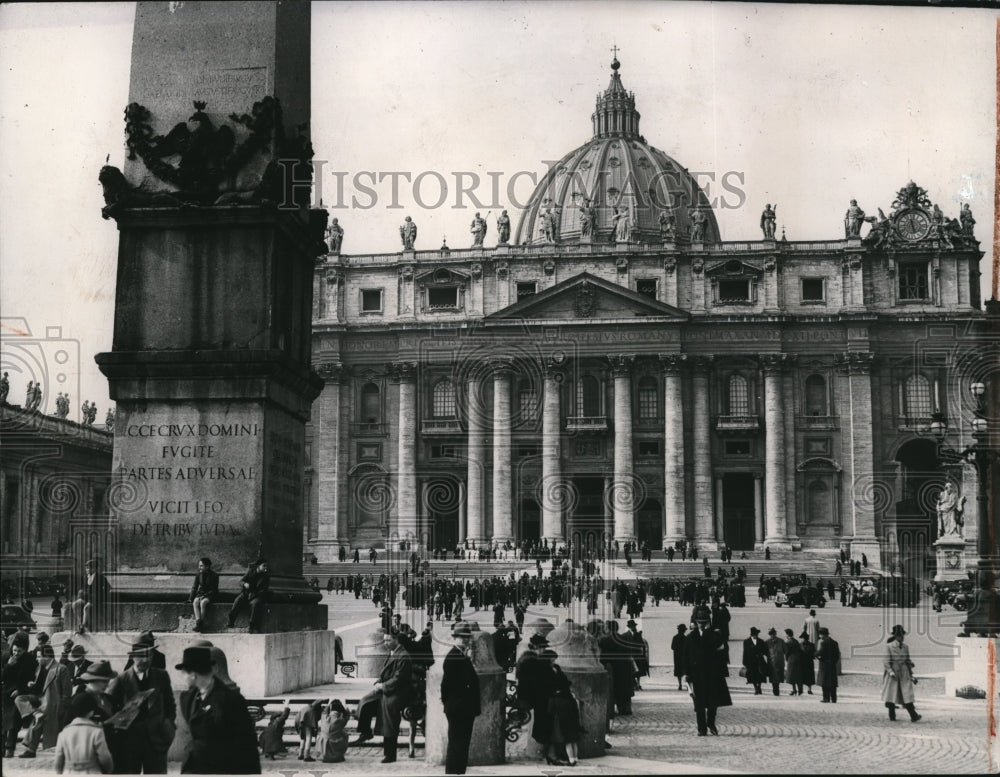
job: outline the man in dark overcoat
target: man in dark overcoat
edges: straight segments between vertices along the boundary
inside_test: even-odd
[[[743,641],[742,665],[745,669],[746,682],[753,685],[755,695],[762,695],[762,683],[767,680],[769,650],[766,642],[759,637],[760,631],[757,627],[751,627],[749,637]]]
[[[819,642],[817,646],[816,655],[818,662],[818,670],[817,681],[821,685],[823,696],[822,703],[837,703],[838,666],[841,656],[838,643],[830,637],[830,633],[828,627],[820,627],[819,632]]]
[[[468,765],[470,745],[475,718],[481,713],[481,705],[479,679],[469,655],[471,646],[472,630],[468,623],[461,622],[455,625],[452,633],[456,643],[449,651],[444,659],[441,697],[448,724],[448,739],[445,769],[445,774],[464,774]]]
[[[412,662],[410,656],[400,643],[397,635],[386,633],[384,639],[389,652],[379,678],[375,685],[376,690],[381,692],[381,721],[383,736],[383,763],[393,763],[396,759],[397,744],[402,713],[412,697]]]
[[[719,634],[710,628],[711,612],[707,607],[699,607],[695,613],[695,626],[686,638],[686,679],[694,705],[699,736],[705,736],[709,731],[714,735],[719,735],[716,726],[716,715],[718,707],[731,706],[732,702],[726,681],[725,647]]]
[[[240,693],[221,682],[214,675],[211,650],[206,647],[191,647],[184,650],[182,662],[175,667],[185,673],[190,688],[180,695],[181,712],[190,729],[191,737],[181,768],[182,773],[201,774],[257,774],[261,772],[256,735],[246,702]]]

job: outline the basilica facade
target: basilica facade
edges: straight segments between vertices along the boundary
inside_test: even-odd
[[[874,565],[920,560],[936,537],[936,493],[950,479],[967,497],[967,511],[975,510],[975,470],[965,465],[946,466],[926,430],[935,412],[949,418],[950,445],[962,446],[962,378],[981,321],[979,251],[969,210],[949,219],[914,182],[869,194],[893,203],[874,217],[845,202],[842,239],[793,242],[775,234],[775,215],[761,203],[762,240],[722,242],[711,202],[684,167],[642,138],[635,96],[624,89],[616,59],[609,86],[597,97],[590,140],[551,166],[513,230],[499,221],[486,241],[474,221],[471,249],[414,250],[408,222],[401,231],[404,249],[397,254],[343,255],[336,229],[314,272],[313,366],[325,382],[307,431],[306,554],[333,561],[340,547],[453,547],[458,543],[546,541],[582,547],[609,540],[646,542],[655,549],[686,540],[704,551],[715,549],[865,553]]]

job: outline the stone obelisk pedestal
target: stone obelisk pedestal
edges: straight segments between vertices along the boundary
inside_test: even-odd
[[[937,571],[934,578],[937,583],[959,580],[966,580],[968,576],[966,570],[967,550],[974,550],[974,546],[970,548],[965,538],[955,535],[940,538],[934,544],[937,560]]]
[[[227,652],[231,673],[247,694],[278,693],[333,680],[333,640],[320,594],[309,588],[302,575],[304,428],[322,384],[310,365],[313,265],[321,251],[326,213],[310,209],[311,151],[297,134],[310,115],[310,12],[308,3],[137,3],[127,125],[130,153],[123,173],[102,171],[107,209],[120,230],[113,349],[96,357],[117,404],[109,526],[73,537],[77,560],[99,555],[113,589],[108,635],[95,634],[92,655],[123,653],[137,630],[177,631],[189,624],[188,594],[199,557],[208,556],[221,576],[221,595],[206,620],[207,636]],[[270,560],[271,586],[260,634],[224,634],[227,609],[240,588],[239,578],[260,555]],[[171,667],[195,634],[162,636]],[[247,628],[246,611],[236,625]]]

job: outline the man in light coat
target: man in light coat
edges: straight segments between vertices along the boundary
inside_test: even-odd
[[[909,714],[911,722],[916,722],[923,717],[914,710],[914,686],[916,682],[912,673],[913,664],[910,658],[909,649],[904,643],[905,630],[898,624],[892,628],[892,635],[888,641],[884,663],[884,669],[882,689],[882,698],[888,711],[889,720],[896,721],[896,705],[902,705]]]
[[[66,667],[56,661],[53,647],[47,643],[38,651],[38,667],[34,680],[28,684],[29,693],[19,695],[15,700],[15,704],[22,717],[32,715],[32,720],[24,738],[25,751],[20,754],[19,758],[34,758],[39,747],[46,748],[55,746],[60,728],[63,712],[69,702],[72,692],[72,684],[69,671]]]
[[[808,634],[810,642],[814,644],[818,643],[818,639],[820,623],[816,616],[816,612],[815,609],[810,609],[808,617],[805,618],[803,626],[803,630]]]

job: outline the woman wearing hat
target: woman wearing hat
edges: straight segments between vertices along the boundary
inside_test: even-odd
[[[685,634],[687,630],[687,626],[682,623],[677,626],[677,632],[672,639],[671,646],[674,667],[673,674],[677,678],[678,686],[678,691],[683,690],[683,679],[685,675],[685,662],[684,658],[685,650]]]
[[[922,718],[914,709],[914,686],[916,682],[912,674],[913,663],[910,659],[909,648],[904,643],[905,631],[902,626],[897,624],[893,628],[887,644],[884,666],[882,698],[888,711],[890,720],[896,720],[895,710],[897,705],[902,705],[909,714],[912,723]]]
[[[813,694],[812,687],[816,682],[815,666],[814,662],[816,651],[816,645],[810,640],[810,636],[807,631],[803,631],[799,636],[802,655],[801,666],[801,685],[807,686],[807,691],[809,695]]]
[[[113,758],[108,746],[102,726],[95,718],[97,711],[97,701],[90,693],[83,693],[73,697],[69,705],[71,720],[58,735],[55,747],[55,770],[57,774],[72,773],[102,774],[111,772],[114,767]]]
[[[803,684],[802,655],[801,646],[795,638],[793,629],[785,628],[784,635],[785,680],[792,686],[791,695],[802,695]]]
[[[551,721],[551,729],[547,751],[548,762],[561,765],[567,764],[574,767],[577,763],[577,745],[581,732],[579,703],[572,693],[570,681],[557,665],[554,665],[553,688],[548,704],[548,710]],[[563,762],[560,746],[564,747],[567,758]]]

